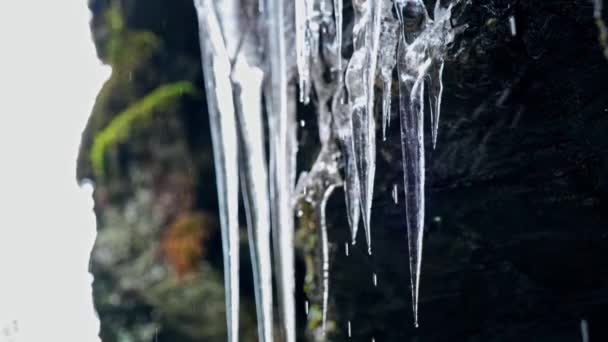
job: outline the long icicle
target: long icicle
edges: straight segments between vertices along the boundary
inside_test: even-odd
[[[418,306],[420,275],[423,243],[425,206],[424,195],[425,173],[424,136],[423,126],[424,118],[424,76],[431,62],[431,59],[421,60],[411,57],[403,40],[400,44],[398,65],[400,86],[401,136],[404,177],[404,187],[410,263],[413,314],[415,326],[418,326]]]
[[[376,164],[376,132],[374,103],[375,101],[375,85],[379,47],[379,43],[382,13],[383,1],[375,0],[367,0],[368,14],[370,17],[367,30],[367,39],[368,61],[366,74],[367,78],[367,108],[363,115],[363,134],[364,145],[362,149],[364,155],[361,162],[360,176],[362,181],[362,200],[361,202],[366,240],[368,248],[368,252],[371,256],[371,215],[374,187]]]
[[[259,342],[269,342],[273,341],[272,316],[272,274],[270,244],[270,214],[268,190],[268,176],[265,161],[263,128],[262,123],[262,104],[261,91],[263,79],[263,72],[259,67],[249,64],[244,55],[239,55],[236,60],[232,76],[233,85],[235,89],[235,95],[240,141],[240,153],[242,188],[248,225],[249,239],[249,245],[252,262],[258,324]]]
[[[334,97],[333,102],[332,111],[334,120],[333,123],[335,134],[339,142],[345,164],[345,170],[344,189],[347,212],[347,218],[349,223],[351,234],[351,243],[355,244],[357,235],[360,217],[360,183],[356,163],[355,148],[353,140],[353,125],[352,118],[348,109],[348,104],[346,104],[343,87],[339,84],[338,90]]]
[[[226,296],[226,313],[228,337],[227,342],[236,342],[240,339],[238,333],[239,321],[239,236],[238,213],[238,162],[236,120],[232,97],[232,87],[230,83],[230,61],[222,36],[220,26],[213,7],[213,1],[207,0],[195,0],[195,4],[199,22],[199,34],[203,67],[205,75],[205,85],[213,146],[213,151],[218,194],[218,203],[221,228]]]
[[[293,143],[292,139],[295,135],[295,108],[289,108],[288,77],[284,19],[285,11],[282,0],[266,0],[265,14],[268,37],[268,51],[267,55],[269,79],[267,85],[266,97],[268,106],[269,139],[270,161],[271,206],[274,249],[275,271],[277,276],[279,309],[283,338],[287,342],[295,342],[295,270],[293,209],[291,202],[293,187],[293,175],[295,171],[292,156]]]
[[[223,20],[224,27],[228,27],[235,35],[229,36],[234,50],[233,66],[231,75],[239,135],[241,188],[243,193],[248,230],[254,285],[258,326],[258,337],[260,342],[273,342],[273,312],[272,257],[271,259],[269,185],[266,159],[262,109],[262,92],[265,64],[259,47],[263,41],[260,33],[253,28],[261,26],[259,12],[265,4],[242,0],[223,0],[218,2],[222,4],[221,8],[225,10]]]

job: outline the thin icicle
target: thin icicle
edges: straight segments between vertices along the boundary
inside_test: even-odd
[[[337,136],[345,163],[345,172],[344,189],[347,212],[347,216],[351,233],[351,243],[354,245],[356,241],[356,237],[358,229],[360,216],[360,186],[358,172],[356,164],[356,155],[353,137],[353,123],[352,118],[348,109],[348,104],[345,104],[343,87],[339,86],[338,91],[334,97],[333,102],[333,126]]]
[[[383,15],[383,19],[381,24],[380,43],[381,48],[379,52],[378,69],[381,76],[383,85],[382,102],[382,131],[383,141],[386,141],[386,129],[390,126],[392,89],[392,80],[393,70],[396,64],[396,56],[399,25],[392,13],[390,1],[384,1]]]
[[[213,1],[207,0],[196,0],[195,4],[199,22],[199,33],[203,68],[205,75],[205,85],[213,146],[215,170],[218,192],[219,212],[221,228],[224,263],[224,273],[226,293],[226,310],[228,333],[227,341],[232,342],[238,341],[239,313],[239,237],[238,214],[238,168],[237,137],[235,111],[232,98],[232,87],[230,83],[230,61],[216,13],[213,7]]]
[[[341,73],[343,68],[342,63],[342,54],[343,20],[343,0],[333,0],[336,35],[336,52],[337,58],[336,65],[337,65],[336,69]]]
[[[427,81],[428,83],[428,95],[430,107],[432,134],[432,146],[435,150],[437,140],[440,116],[442,95],[443,91],[443,85],[442,76],[444,67],[444,63],[443,59],[438,59],[429,68]]]
[[[327,201],[336,187],[342,185],[342,181],[339,173],[338,166],[339,152],[337,146],[331,141],[324,145],[309,173],[303,173],[298,182],[296,193],[300,199],[302,199],[312,206],[314,210],[315,227],[317,227],[319,236],[319,247],[321,256],[319,268],[321,271],[321,278],[320,282],[322,295],[322,329],[324,332],[326,328],[329,293],[329,244],[327,234],[326,218],[325,209]]]
[[[295,342],[295,270],[293,209],[291,202],[295,173],[294,140],[297,136],[295,118],[295,103],[289,100],[291,95],[288,91],[288,73],[286,43],[286,34],[283,20],[285,13],[282,0],[266,0],[265,16],[266,20],[268,47],[267,57],[269,77],[267,84],[266,98],[270,138],[270,179],[273,239],[275,247],[275,268],[277,276],[279,310],[283,335],[286,342]]]
[[[374,114],[374,90],[378,57],[383,1],[377,1],[367,0],[363,1],[353,0],[354,19],[353,34],[353,53],[346,72],[346,86],[348,90],[348,96],[353,123],[353,136],[355,148],[355,154],[360,186],[360,204],[368,250],[371,255],[371,213],[375,172],[376,136]]]

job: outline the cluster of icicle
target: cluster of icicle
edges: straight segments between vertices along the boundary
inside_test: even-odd
[[[214,152],[224,257],[228,337],[229,342],[238,341],[239,311],[239,237],[238,218],[239,184],[245,206],[255,288],[259,341],[273,341],[272,255],[277,282],[282,338],[288,342],[295,342],[294,267],[294,212],[298,202],[304,201],[313,207],[315,220],[319,231],[322,262],[323,322],[325,326],[328,300],[329,251],[325,219],[325,202],[337,186],[344,186],[353,244],[362,218],[368,250],[371,255],[371,213],[375,172],[376,132],[374,113],[376,82],[381,81],[383,139],[390,124],[393,72],[396,66],[398,72],[405,197],[414,316],[417,326],[417,308],[423,234],[425,169],[423,127],[424,84],[428,85],[433,147],[436,141],[442,94],[442,75],[445,50],[456,34],[450,23],[453,3],[436,5],[431,19],[422,0],[352,0],[354,19],[352,38],[353,53],[349,59],[343,59],[343,0],[194,0],[199,20],[202,61]],[[312,97],[316,103],[321,150],[313,166],[296,180],[297,127],[296,122],[296,91],[299,87],[299,100],[307,104]],[[269,133],[265,138],[265,122]],[[271,253],[271,226],[273,248]]]

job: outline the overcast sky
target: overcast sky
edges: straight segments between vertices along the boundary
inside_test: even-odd
[[[92,212],[91,187],[78,188],[75,179],[75,163],[79,140],[97,92],[111,71],[97,60],[88,27],[90,16],[85,0],[0,0],[0,341],[39,342],[47,341],[76,342],[98,341],[98,322],[93,310],[91,295],[91,277],[87,271],[89,254],[94,240],[95,220]]]

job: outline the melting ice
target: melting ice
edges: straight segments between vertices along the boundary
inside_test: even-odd
[[[258,0],[194,0],[198,16],[209,116],[212,132],[224,257],[228,334],[228,341],[238,341],[239,290],[238,265],[238,198],[240,185],[245,205],[253,272],[260,341],[272,341],[273,324],[272,293],[273,256],[277,285],[279,319],[283,340],[295,342],[294,215],[301,218],[298,203],[306,202],[312,208],[318,235],[320,286],[322,293],[323,327],[326,323],[329,291],[329,246],[325,208],[327,200],[337,186],[344,186],[351,244],[355,244],[361,220],[368,253],[372,251],[371,217],[376,163],[376,112],[381,119],[382,140],[386,140],[391,118],[395,67],[397,72],[406,219],[410,260],[412,307],[416,326],[422,255],[425,201],[424,197],[425,173],[424,118],[425,91],[428,97],[432,147],[437,141],[443,88],[442,76],[447,48],[457,31],[450,24],[454,2],[444,5],[437,1],[431,18],[422,0],[351,0],[354,14],[352,32],[343,33],[343,0]],[[306,165],[296,185],[297,128],[304,122],[296,122],[296,99],[304,103],[315,102],[320,151],[313,165]],[[343,59],[343,37],[352,37],[353,54],[349,59]],[[375,108],[375,93],[381,94],[381,108]],[[271,253],[269,226],[272,228],[273,255]],[[391,193],[397,205],[397,185]],[[264,122],[269,133],[264,137]],[[377,277],[374,273],[372,282],[377,285]]]

